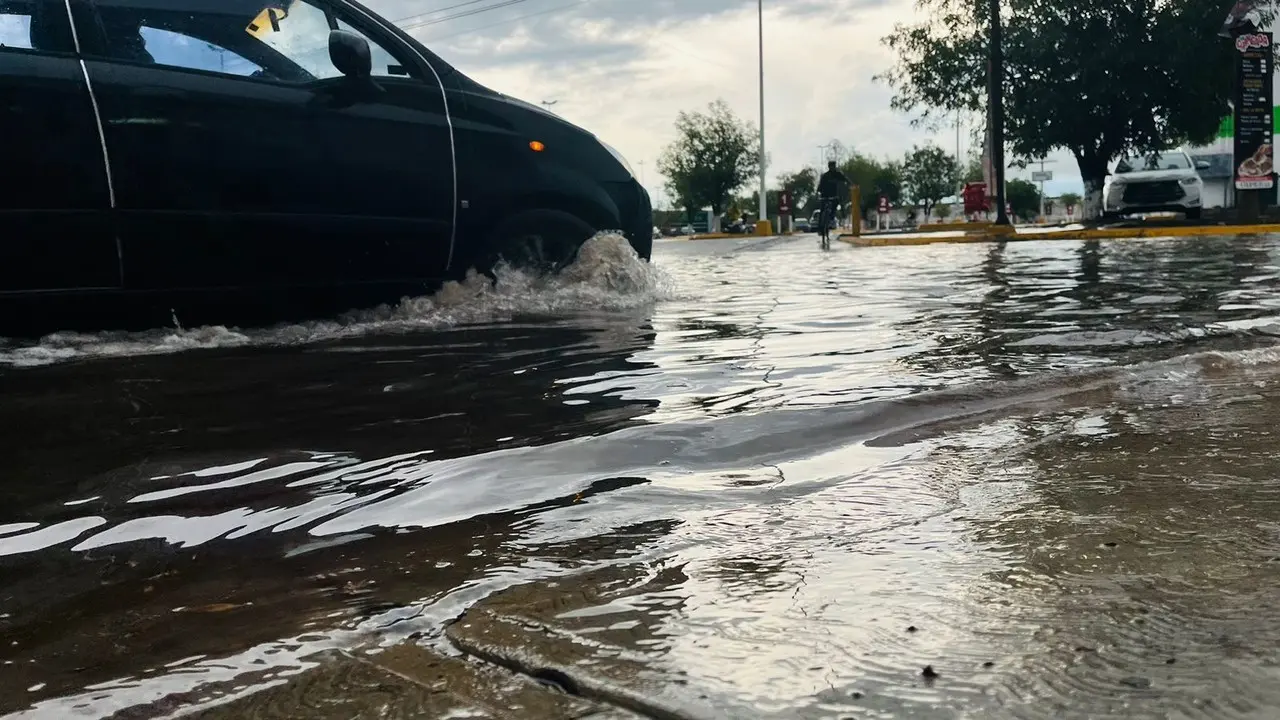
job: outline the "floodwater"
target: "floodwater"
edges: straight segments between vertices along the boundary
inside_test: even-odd
[[[706,717],[1271,718],[1280,712],[1280,429],[1280,237],[1255,237],[819,249],[813,237],[658,243],[652,268],[605,236],[561,279],[504,274],[498,289],[467,283],[395,309],[252,333],[208,328],[0,343],[0,712],[13,717],[167,717],[289,678],[317,651],[413,641],[456,652],[443,627],[486,597],[536,611],[536,593],[577,582],[624,589],[553,618],[575,636],[597,638],[643,668],[649,690]]]

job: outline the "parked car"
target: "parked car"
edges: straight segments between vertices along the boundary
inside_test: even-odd
[[[459,278],[470,268],[490,270],[500,257],[523,266],[555,269],[571,261],[581,244],[599,230],[621,229],[640,256],[648,259],[652,248],[650,200],[622,155],[592,134],[539,107],[481,86],[388,21],[349,0],[13,0],[4,7],[11,17],[0,51],[0,124],[10,141],[3,156],[7,190],[0,196],[0,336],[31,335],[56,330],[141,329],[171,322],[256,324],[327,315],[423,293],[445,278]]]
[[[821,221],[821,209],[814,211],[808,221],[807,224],[812,232],[819,232]],[[838,228],[839,220],[834,212],[828,219],[828,231]]]
[[[1116,161],[1104,185],[1104,213],[1110,216],[1156,212],[1183,212],[1188,219],[1199,219],[1202,207],[1203,182],[1197,171],[1208,168],[1209,164],[1203,161],[1195,161],[1181,148],[1145,155],[1123,157]]]
[[[794,229],[798,232],[810,232],[811,228],[810,220],[802,217],[794,219]]]

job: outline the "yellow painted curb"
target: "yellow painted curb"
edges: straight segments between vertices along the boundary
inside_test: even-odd
[[[964,230],[964,231],[988,229],[996,225],[990,222],[954,222],[952,223],[944,223],[928,224],[923,226],[919,226],[917,232],[943,232]]]
[[[1000,233],[989,230],[957,236],[915,235],[906,237],[841,235],[838,239],[849,244],[867,247],[920,245],[942,243],[964,243],[1006,241],[1013,242],[1053,240],[1127,239],[1181,237],[1226,236],[1280,234],[1280,224],[1143,227],[1080,229],[1072,231]]]

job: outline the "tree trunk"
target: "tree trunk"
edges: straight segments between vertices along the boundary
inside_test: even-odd
[[[1110,159],[1099,154],[1084,154],[1077,151],[1075,155],[1084,185],[1083,207],[1081,216],[1083,221],[1088,222],[1095,221],[1103,216],[1103,193],[1107,170],[1107,164]]]

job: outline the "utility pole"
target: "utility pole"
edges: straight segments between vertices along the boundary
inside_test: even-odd
[[[991,161],[994,176],[997,210],[996,224],[1008,226],[1010,222],[1006,208],[1004,146],[1003,71],[1002,29],[1000,14],[1000,0],[989,0],[990,22],[990,63],[989,96]]]
[[[766,188],[767,164],[765,149],[765,116],[764,83],[763,25],[763,0],[758,0],[758,32],[759,54],[759,91],[760,113],[759,161],[760,177],[759,200],[759,210],[758,221],[768,221]]]
[[[1033,179],[1039,182],[1039,194],[1040,198],[1039,217],[1043,219],[1045,216],[1045,201],[1044,184],[1050,177],[1045,171],[1044,167],[1046,163],[1051,164],[1057,161],[1048,161],[1043,157],[1038,160],[1040,167],[1040,173],[1033,175]]]
[[[835,141],[817,146],[820,151],[820,161],[818,165],[819,172],[822,172],[830,159],[834,159],[839,162],[839,158],[835,156]]]

